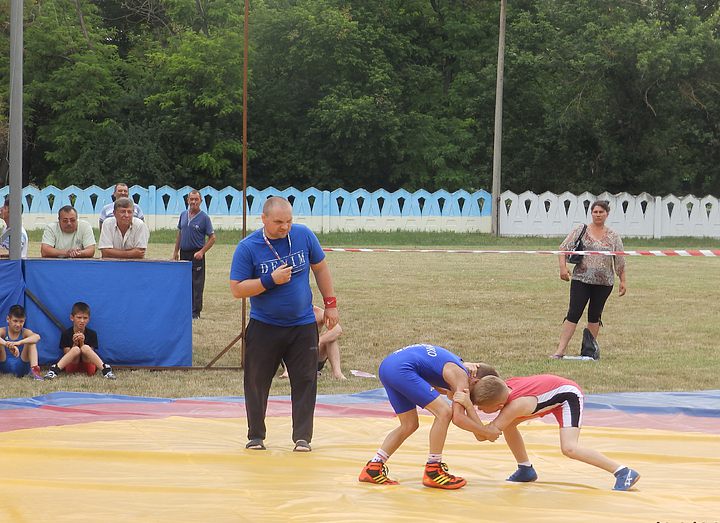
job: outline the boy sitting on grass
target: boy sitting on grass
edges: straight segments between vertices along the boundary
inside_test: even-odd
[[[116,379],[110,365],[104,363],[97,353],[98,343],[97,333],[86,326],[90,320],[90,306],[83,302],[76,302],[72,308],[70,318],[73,326],[62,332],[60,346],[64,353],[63,357],[50,368],[44,379],[54,379],[64,370],[71,372],[83,365],[88,375],[93,376],[98,368],[102,368],[102,376],[107,379]]]
[[[528,457],[523,439],[517,427],[523,421],[553,413],[559,424],[561,452],[566,456],[606,470],[615,476],[614,490],[628,491],[640,478],[638,472],[612,460],[595,450],[584,448],[578,445],[583,409],[583,392],[574,381],[554,375],[539,375],[511,378],[504,381],[496,376],[488,375],[471,385],[469,394],[465,392],[456,392],[453,400],[463,405],[468,413],[474,412],[473,404],[486,413],[500,412],[491,424],[503,432],[506,441],[518,464],[518,468],[507,480],[514,482],[531,482],[537,480],[537,475]],[[476,434],[476,438],[481,441],[485,439],[483,434]]]
[[[0,327],[0,345],[4,347],[0,352],[0,372],[13,374],[19,377],[29,375],[36,380],[43,380],[38,363],[37,344],[40,340],[40,335],[24,327],[26,319],[25,309],[20,305],[12,305],[9,310],[7,318],[7,327]]]

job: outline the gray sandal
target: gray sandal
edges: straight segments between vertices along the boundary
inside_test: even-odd
[[[295,442],[295,446],[293,450],[295,452],[310,452],[311,450],[310,444],[305,440],[300,439]]]
[[[263,440],[259,439],[253,439],[248,441],[245,448],[251,450],[266,450],[266,448],[263,443]]]

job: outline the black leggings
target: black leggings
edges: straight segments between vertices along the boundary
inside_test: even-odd
[[[573,279],[570,286],[570,297],[569,306],[566,318],[569,322],[577,324],[579,321],[586,306],[589,302],[587,317],[588,323],[600,323],[602,312],[605,304],[612,291],[613,286],[597,285],[589,284]]]

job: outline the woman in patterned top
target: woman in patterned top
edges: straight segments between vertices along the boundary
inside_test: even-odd
[[[584,256],[581,263],[575,265],[571,279],[565,255],[559,255],[560,278],[565,281],[571,281],[568,313],[562,325],[559,343],[556,351],[551,357],[555,359],[563,358],[568,344],[573,335],[588,301],[587,327],[596,339],[601,323],[601,316],[606,300],[610,296],[614,283],[614,272],[618,275],[620,282],[618,295],[623,296],[626,291],[626,279],[625,260],[624,256],[590,255]],[[609,203],[603,200],[593,202],[591,206],[592,223],[588,225],[582,240],[586,251],[623,251],[623,243],[619,234],[605,226],[610,209]],[[573,229],[560,246],[560,250],[572,250],[572,246],[582,231],[584,225],[580,224]]]

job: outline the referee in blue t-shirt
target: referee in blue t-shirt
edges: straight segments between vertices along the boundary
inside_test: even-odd
[[[214,245],[216,238],[210,217],[200,209],[201,201],[201,193],[196,190],[191,190],[187,196],[188,209],[180,214],[178,225],[178,231],[173,253],[173,260],[192,261],[192,319],[199,319],[203,306],[203,298],[205,279],[205,254]]]
[[[290,377],[294,451],[310,452],[317,387],[317,362],[318,330],[314,315],[309,276],[311,270],[324,300],[324,321],[327,328],[332,329],[339,319],[331,274],[323,251],[315,234],[306,226],[292,223],[292,206],[285,198],[271,197],[264,204],[262,216],[263,228],[255,231],[242,240],[235,249],[230,272],[230,286],[234,298],[250,298],[251,312],[245,335],[244,389],[248,426],[248,449],[263,450],[266,434],[265,417],[268,397],[272,380],[282,359],[285,363]]]

